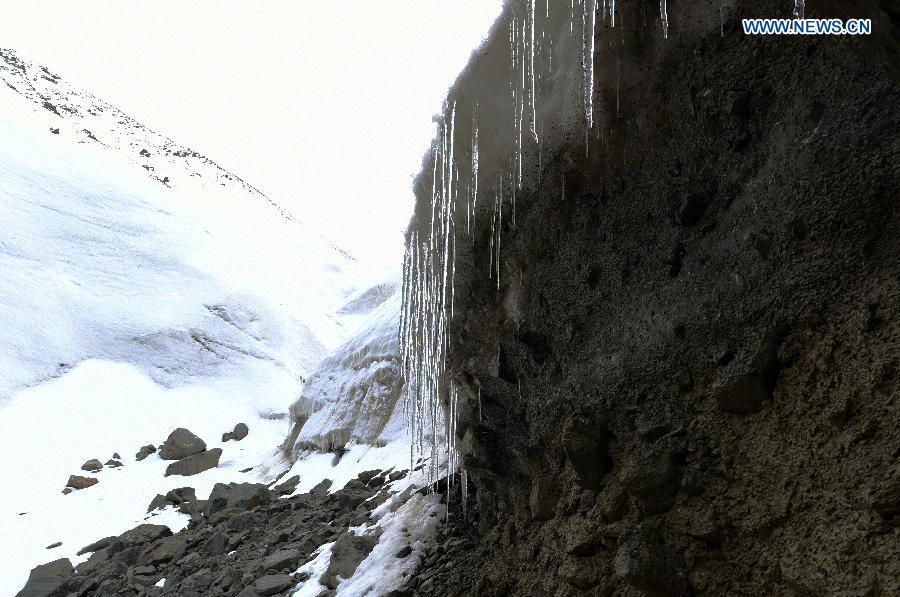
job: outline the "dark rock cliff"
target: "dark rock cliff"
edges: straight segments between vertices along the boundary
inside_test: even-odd
[[[874,34],[867,37],[750,37],[740,31],[740,16],[790,17],[791,3],[750,0],[727,3],[669,3],[669,38],[661,39],[657,2],[619,2],[617,29],[597,26],[595,121],[587,139],[574,88],[561,69],[544,79],[546,129],[542,146],[522,149],[526,172],[514,206],[507,192],[501,220],[500,283],[488,274],[493,262],[490,199],[477,209],[471,236],[456,224],[455,297],[449,328],[447,375],[459,388],[457,441],[471,491],[467,521],[457,512],[449,532],[475,542],[465,550],[438,549],[408,587],[415,594],[556,595],[824,595],[900,594],[900,203],[900,129],[896,2],[807,2],[807,16],[872,17]],[[450,93],[464,123],[473,96],[480,102],[482,195],[514,151],[504,121],[491,118],[491,97],[508,97],[507,79],[491,76],[510,58],[505,20]],[[431,155],[416,188],[420,197],[411,230],[425,234],[432,211]]]

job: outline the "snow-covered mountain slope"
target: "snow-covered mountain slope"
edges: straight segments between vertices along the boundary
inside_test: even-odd
[[[156,493],[189,483],[202,497],[216,481],[266,480],[278,472],[273,454],[288,431],[286,420],[272,420],[271,413],[285,413],[322,356],[348,338],[357,316],[338,313],[364,277],[355,261],[244,182],[199,155],[147,129],[101,101],[3,50],[0,56],[0,281],[0,459],[9,480],[0,487],[0,595],[16,594],[35,565],[64,556],[78,562],[75,551],[102,536],[119,533],[144,520],[148,502]],[[186,479],[163,478],[164,463],[156,455],[136,463],[134,452],[145,443],[159,444],[174,427],[185,426],[224,450],[219,467]],[[80,465],[90,458],[106,459],[119,451],[126,466],[99,472],[97,485],[65,496],[61,492],[70,474],[84,474]],[[250,425],[250,437],[239,443],[217,441],[239,421]],[[186,515],[170,512],[164,521],[175,530],[187,523]]]
[[[112,107],[68,85],[45,69],[27,64],[5,49],[0,52],[0,164],[1,231],[0,248],[0,318],[6,329],[0,343],[0,401],[17,389],[60,374],[87,357],[133,362],[153,379],[168,386],[242,362],[268,361],[298,379],[305,377],[323,354],[348,336],[336,310],[353,290],[358,268],[354,261],[236,177],[196,153],[146,129]]]

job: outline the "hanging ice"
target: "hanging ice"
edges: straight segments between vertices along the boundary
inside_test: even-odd
[[[660,15],[664,38],[667,38],[668,30],[668,22],[666,0],[660,0]],[[799,1],[803,0],[796,0]]]

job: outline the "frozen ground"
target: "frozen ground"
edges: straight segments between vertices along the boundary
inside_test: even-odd
[[[270,481],[287,466],[302,477],[300,488],[308,489],[324,478],[335,479],[335,490],[363,470],[409,467],[409,445],[398,424],[390,434],[378,433],[378,446],[351,442],[344,457],[310,452],[288,465],[276,450],[288,433],[288,419],[271,419],[272,413],[285,413],[325,354],[347,342],[356,328],[369,326],[369,332],[353,345],[362,361],[392,357],[392,287],[375,287],[360,265],[247,184],[200,155],[142,127],[112,107],[4,51],[0,59],[0,149],[0,421],[0,457],[6,480],[0,487],[0,595],[16,594],[35,565],[62,557],[80,561],[75,552],[95,539],[120,533],[145,520],[152,496],[179,486],[193,486],[201,498],[219,481]],[[136,463],[135,451],[146,443],[160,444],[175,427],[186,427],[223,452],[220,467],[192,477],[163,477],[166,464],[155,455]],[[390,529],[436,513],[432,499],[417,495],[379,519],[385,542],[394,536]],[[99,485],[67,495],[60,493],[69,477],[89,458],[105,461],[118,452],[125,466],[98,472]],[[218,441],[237,421],[249,424],[250,435],[240,443]],[[188,518],[170,509],[149,518],[179,530]],[[323,418],[320,433],[347,426],[343,402],[338,413]],[[360,569],[372,576],[387,548],[376,549]],[[359,384],[370,386],[376,369],[357,371]],[[394,572],[346,583],[386,583]],[[432,527],[423,523],[420,537],[426,538]],[[347,394],[365,402],[371,394]],[[327,564],[327,549],[315,565]]]

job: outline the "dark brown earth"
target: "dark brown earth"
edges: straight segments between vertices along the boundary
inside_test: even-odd
[[[806,16],[870,16],[877,32],[872,37],[748,37],[732,25],[699,28],[690,36],[671,36],[664,55],[654,51],[651,33],[626,29],[620,58],[630,69],[617,101],[612,75],[601,76],[596,99],[602,114],[586,157],[584,132],[573,124],[555,149],[545,149],[542,168],[518,196],[515,227],[509,202],[504,208],[500,291],[489,277],[489,214],[478,214],[474,244],[459,232],[455,312],[451,323],[450,376],[463,386],[458,437],[472,489],[467,522],[457,508],[444,538],[403,593],[419,595],[900,595],[900,173],[897,2],[808,2]],[[735,15],[790,16],[789,2],[738,1]],[[481,55],[451,93],[462,102],[479,80],[478,62],[491,59]],[[421,193],[413,228],[427,226],[430,196]],[[600,49],[598,72],[610,73],[612,56]],[[673,30],[688,8],[669,3]]]

